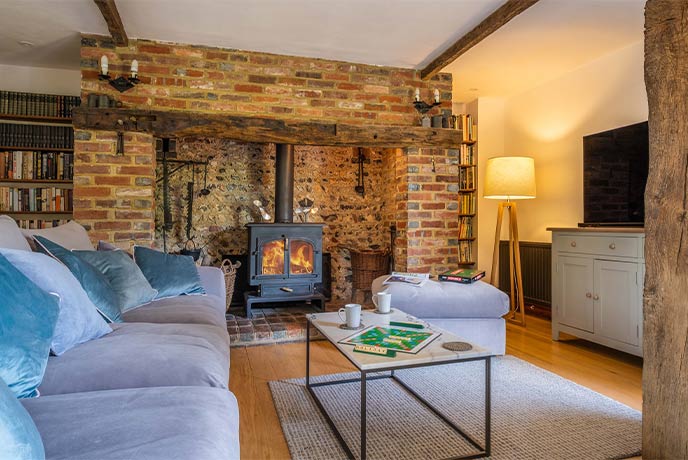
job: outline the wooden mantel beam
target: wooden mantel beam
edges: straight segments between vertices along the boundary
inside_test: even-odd
[[[421,70],[421,79],[426,80],[431,78],[456,59],[518,15],[538,2],[540,0],[508,0],[473,29],[461,38],[431,62],[431,63]]]
[[[238,141],[262,143],[285,143],[297,145],[349,146],[379,148],[428,147],[457,148],[461,144],[462,134],[461,130],[402,126],[360,125],[342,124],[332,122],[320,122],[214,114],[184,111],[160,111],[129,109],[104,109],[80,107],[73,110],[73,126],[78,129],[143,132],[159,137],[207,137],[226,138]]]
[[[128,39],[120,16],[114,0],[93,0],[100,10],[107,24],[110,33],[114,41],[117,46],[128,46]]]

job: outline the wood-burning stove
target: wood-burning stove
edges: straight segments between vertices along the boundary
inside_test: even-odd
[[[293,223],[293,145],[277,144],[276,149],[275,216],[275,223],[255,223],[247,225],[249,234],[248,284],[257,288],[257,291],[245,293],[246,316],[250,318],[252,305],[258,303],[294,301],[311,301],[319,304],[323,309],[325,299],[322,293],[316,291],[315,285],[323,280],[322,245],[323,224],[313,223]]]

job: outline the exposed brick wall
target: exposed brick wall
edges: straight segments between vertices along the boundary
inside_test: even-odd
[[[325,120],[356,124],[418,125],[418,116],[411,103],[416,89],[420,88],[422,100],[431,101],[434,88],[440,89],[442,106],[430,113],[451,113],[451,74],[441,74],[428,82],[421,81],[418,71],[297,57],[184,45],[165,44],[142,40],[132,41],[129,47],[117,49],[109,38],[83,35],[81,49],[82,97],[85,101],[89,93],[107,93],[126,107],[192,111],[307,120]],[[379,180],[379,186],[368,188],[368,197],[360,203],[370,208],[375,229],[367,229],[365,219],[348,230],[354,234],[361,229],[371,231],[370,243],[386,246],[390,223],[397,225],[396,268],[400,270],[442,271],[456,261],[455,234],[457,225],[456,198],[456,169],[445,150],[436,150],[437,171],[431,172],[432,149],[388,149],[378,156],[369,170],[378,169],[372,179]],[[92,238],[113,241],[124,247],[133,242],[150,245],[154,240],[155,168],[154,138],[148,135],[125,133],[125,156],[115,156],[116,132],[78,131],[75,147],[75,219],[89,227]],[[141,84],[122,94],[98,79],[99,59],[104,54],[108,56],[111,75],[128,74],[131,59],[138,59]],[[335,232],[331,237],[331,245],[350,243]],[[227,171],[224,186],[242,186]],[[312,148],[310,155],[328,155],[322,148]],[[346,261],[334,259],[335,268],[345,268]],[[356,206],[354,212],[362,214],[365,210]],[[354,176],[345,179],[353,186]],[[363,241],[354,239],[359,247]]]
[[[196,46],[157,43],[143,40],[132,40],[129,47],[115,47],[109,37],[83,35],[81,48],[82,96],[91,93],[107,93],[129,107],[216,112],[285,118],[327,120],[363,124],[416,125],[418,118],[412,103],[416,88],[420,88],[422,100],[432,101],[434,88],[439,88],[443,111],[451,113],[452,89],[452,75],[443,73],[426,82],[420,79],[419,70],[355,64],[345,62]],[[131,60],[138,59],[141,84],[121,95],[99,78],[99,60],[102,55],[108,56],[111,75],[128,74]]]
[[[74,204],[74,219],[86,227],[93,241],[103,240],[113,242],[123,247],[128,247],[133,244],[150,245],[153,239],[154,221],[153,208],[154,204],[155,160],[153,139],[150,135],[129,133],[124,136],[124,155],[116,155],[116,132],[76,130],[75,135]]]

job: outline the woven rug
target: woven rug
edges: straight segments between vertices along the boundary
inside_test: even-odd
[[[641,441],[641,413],[570,381],[511,356],[494,358],[492,370],[492,458],[496,460],[572,460],[619,459],[639,454]],[[451,430],[437,417],[390,379],[368,382],[368,459],[419,459],[444,458],[473,452],[470,446]],[[483,438],[484,364],[480,362],[467,363],[397,371],[401,378],[480,442]],[[345,455],[304,386],[304,379],[269,382],[274,401],[293,460],[345,459]],[[360,399],[360,386],[357,382],[343,385],[320,387],[315,390],[353,451],[359,453]],[[323,376],[314,380],[340,379],[345,375]],[[359,374],[345,374],[349,377]]]

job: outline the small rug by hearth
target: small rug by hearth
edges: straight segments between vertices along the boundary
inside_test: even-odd
[[[494,358],[492,370],[492,459],[499,460],[586,460],[623,458],[639,455],[641,442],[641,413],[591,390],[512,356]],[[388,379],[368,382],[368,459],[430,459],[464,455],[472,451],[471,447],[407,392]],[[452,420],[479,440],[483,439],[484,364],[480,362],[467,363],[397,371],[403,379]],[[346,456],[304,386],[304,379],[269,382],[274,402],[293,460],[345,459]],[[360,400],[360,386],[357,382],[343,385],[319,387],[315,390],[353,451],[359,452]],[[359,374],[322,376],[314,380],[341,379]]]

